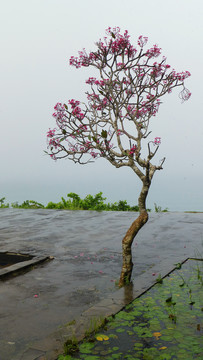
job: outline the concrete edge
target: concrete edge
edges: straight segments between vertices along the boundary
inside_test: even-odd
[[[48,261],[54,259],[52,256],[42,256],[34,255],[32,259],[20,262],[17,263],[4,268],[0,270],[0,282],[2,279],[2,281],[6,280],[11,277],[16,276],[30,270],[33,266],[40,264],[46,261]],[[1,251],[1,253],[5,253],[8,251]]]

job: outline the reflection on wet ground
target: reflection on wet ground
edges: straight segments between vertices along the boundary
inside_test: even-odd
[[[0,250],[18,252],[33,255],[49,255],[54,256],[54,260],[39,266],[24,274],[0,283],[0,339],[1,359],[18,359],[17,354],[21,354],[28,344],[46,337],[62,325],[69,322],[93,305],[113,294],[116,289],[115,284],[119,277],[121,266],[121,241],[127,229],[136,217],[136,213],[118,212],[72,211],[5,209],[0,210]],[[151,213],[148,222],[140,232],[133,243],[133,259],[134,263],[133,276],[134,288],[139,287],[139,277],[146,274],[146,279],[152,282],[159,273],[163,274],[166,268],[173,268],[174,264],[182,261],[190,256],[198,256],[198,253],[203,253],[203,214],[169,213]]]

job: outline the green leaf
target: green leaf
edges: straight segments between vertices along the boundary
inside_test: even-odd
[[[176,268],[177,269],[181,269],[182,268],[182,264],[181,263],[177,263],[175,264]]]
[[[80,352],[83,353],[87,353],[85,354],[91,353],[91,349],[94,347],[94,343],[84,343],[82,344],[81,344],[80,348]]]
[[[102,137],[106,139],[107,137],[107,131],[106,130],[102,130],[101,135]]]
[[[183,283],[179,285],[179,287],[183,287],[185,284],[185,282],[183,282]]]

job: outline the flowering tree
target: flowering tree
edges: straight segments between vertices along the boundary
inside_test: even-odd
[[[182,89],[179,95],[182,101],[188,100],[191,94],[184,84],[184,80],[191,75],[188,71],[178,73],[167,64],[165,56],[155,62],[161,53],[161,49],[156,45],[146,50],[143,49],[148,41],[147,37],[139,36],[136,47],[131,44],[128,30],[122,35],[119,27],[113,29],[109,27],[106,32],[107,36],[96,43],[96,50],[88,53],[84,49],[79,52],[79,57],[70,57],[70,64],[78,69],[82,67],[92,67],[98,70],[99,78],[91,77],[85,82],[89,85],[90,90],[86,92],[87,98],[87,103],[69,99],[68,104],[56,103],[54,115],[56,122],[56,127],[47,132],[48,144],[48,152],[52,159],[68,158],[79,164],[85,164],[93,161],[101,157],[106,159],[117,168],[129,166],[141,180],[142,186],[138,200],[139,210],[139,216],[131,225],[122,241],[122,248],[123,262],[119,285],[121,286],[130,281],[133,265],[131,251],[132,242],[135,236],[148,219],[148,215],[146,207],[146,200],[153,176],[156,170],[161,170],[165,159],[164,157],[157,165],[151,162],[158,150],[161,140],[158,136],[153,140],[149,140],[151,131],[149,131],[150,119],[157,114],[161,102],[160,99],[166,94],[171,93],[173,88],[180,86]],[[142,153],[143,146],[145,150],[145,157]]]

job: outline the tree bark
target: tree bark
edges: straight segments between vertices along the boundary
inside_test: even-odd
[[[133,241],[135,237],[139,231],[144,225],[148,220],[148,214],[146,208],[146,198],[149,190],[150,184],[151,183],[148,178],[146,182],[146,177],[145,179],[138,201],[140,214],[138,217],[131,225],[122,241],[122,255],[123,261],[121,273],[119,283],[119,287],[121,287],[130,282],[133,268],[132,255],[132,251],[131,249]]]

